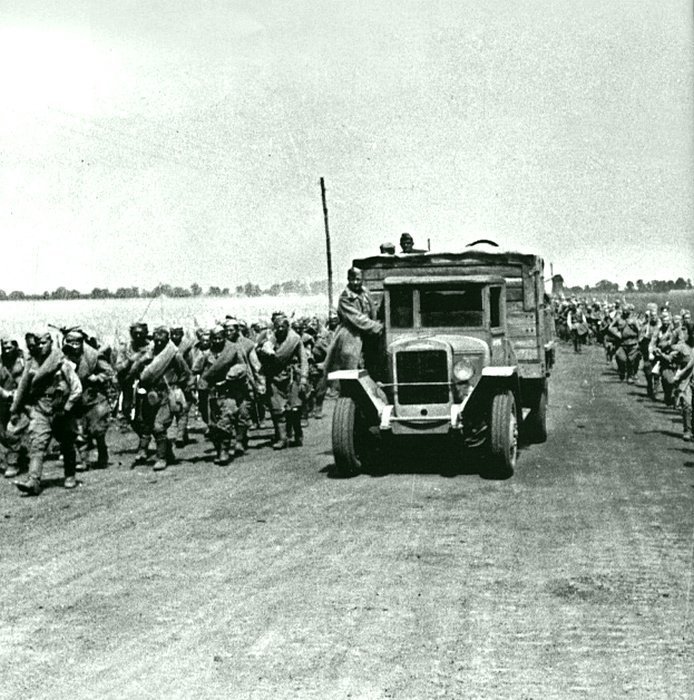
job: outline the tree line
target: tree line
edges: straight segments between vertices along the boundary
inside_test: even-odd
[[[61,286],[51,292],[45,291],[39,294],[26,293],[20,290],[14,290],[8,293],[0,288],[0,301],[31,300],[115,299],[152,298],[163,296],[174,298],[180,298],[206,296],[211,297],[227,297],[231,296],[248,297],[258,297],[264,295],[275,296],[292,294],[305,295],[327,294],[328,285],[327,280],[307,282],[299,280],[291,280],[280,283],[275,283],[266,288],[251,282],[236,286],[233,290],[229,287],[211,286],[206,291],[196,282],[187,287],[175,286],[161,282],[150,290],[140,288],[136,286],[128,287],[120,287],[113,291],[107,288],[96,287],[87,293]]]
[[[654,280],[646,281],[639,279],[634,282],[630,280],[622,287],[617,283],[607,280],[602,280],[594,285],[577,286],[565,287],[568,291],[576,293],[594,292],[599,293],[615,293],[619,292],[636,293],[668,292],[674,290],[689,290],[693,289],[692,280],[679,277],[675,280]]]

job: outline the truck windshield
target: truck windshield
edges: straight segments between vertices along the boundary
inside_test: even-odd
[[[442,287],[420,287],[420,304],[421,326],[426,327],[480,327],[484,325],[483,305],[482,296],[483,287],[479,285],[472,285],[461,288],[449,289]]]
[[[393,328],[409,328],[413,327],[413,291],[412,287],[394,287],[389,291],[390,301],[390,323]]]

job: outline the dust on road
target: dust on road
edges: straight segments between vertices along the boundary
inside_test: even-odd
[[[677,415],[647,401],[644,388],[621,385],[596,347],[579,356],[562,350],[550,385],[549,442],[523,449],[515,475],[504,481],[483,480],[469,464],[458,475],[432,457],[381,476],[330,479],[330,420],[311,423],[304,447],[273,454],[258,435],[251,455],[225,468],[212,465],[201,441],[180,452],[181,462],[160,475],[144,467],[128,469],[134,439],[118,437],[111,469],[86,474],[75,493],[49,487],[38,499],[21,499],[9,484],[0,484],[0,696],[9,697],[431,698],[436,697],[692,697],[694,691],[692,562],[694,534],[694,450],[681,441]],[[59,480],[57,465],[46,474]]]

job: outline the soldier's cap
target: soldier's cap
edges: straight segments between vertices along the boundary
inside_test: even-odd
[[[135,331],[144,333],[148,335],[149,331],[148,324],[144,322],[135,322],[130,325],[130,332]]]
[[[225,330],[224,326],[218,323],[219,324],[214,325],[209,331],[211,335],[223,335],[225,334]]]
[[[245,320],[241,319],[238,319],[237,322],[240,328],[248,328],[248,324]]]
[[[85,342],[85,333],[78,327],[74,327],[64,330],[64,341],[73,340],[78,340],[81,342]]]
[[[385,242],[380,245],[380,252],[383,253],[394,253],[396,248],[395,244],[394,244],[390,242]]]
[[[400,238],[400,242],[402,242],[408,240],[413,240],[412,234],[405,232],[401,234]]]
[[[237,327],[240,325],[238,320],[235,318],[231,316],[226,316],[223,325],[226,328],[233,327]]]
[[[171,324],[169,329],[171,332],[175,331],[179,331],[183,332],[184,329],[182,324],[178,322],[175,322]]]
[[[156,327],[155,327],[153,331],[154,336],[155,335],[166,335],[167,337],[170,335],[168,327],[164,325],[160,325]]]

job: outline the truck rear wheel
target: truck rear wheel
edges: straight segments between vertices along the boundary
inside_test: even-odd
[[[337,399],[333,415],[332,432],[332,447],[335,460],[335,469],[338,476],[347,476],[359,473],[369,460],[373,450],[367,425],[363,416],[352,399],[348,397],[341,397]]]
[[[547,392],[545,388],[539,395],[535,404],[531,409],[524,422],[524,431],[527,436],[528,441],[534,443],[544,443],[547,439],[547,424],[546,420],[547,406]]]
[[[511,473],[516,465],[518,449],[518,424],[515,398],[511,391],[495,394],[492,400],[490,422],[490,448],[493,470],[505,473]]]

